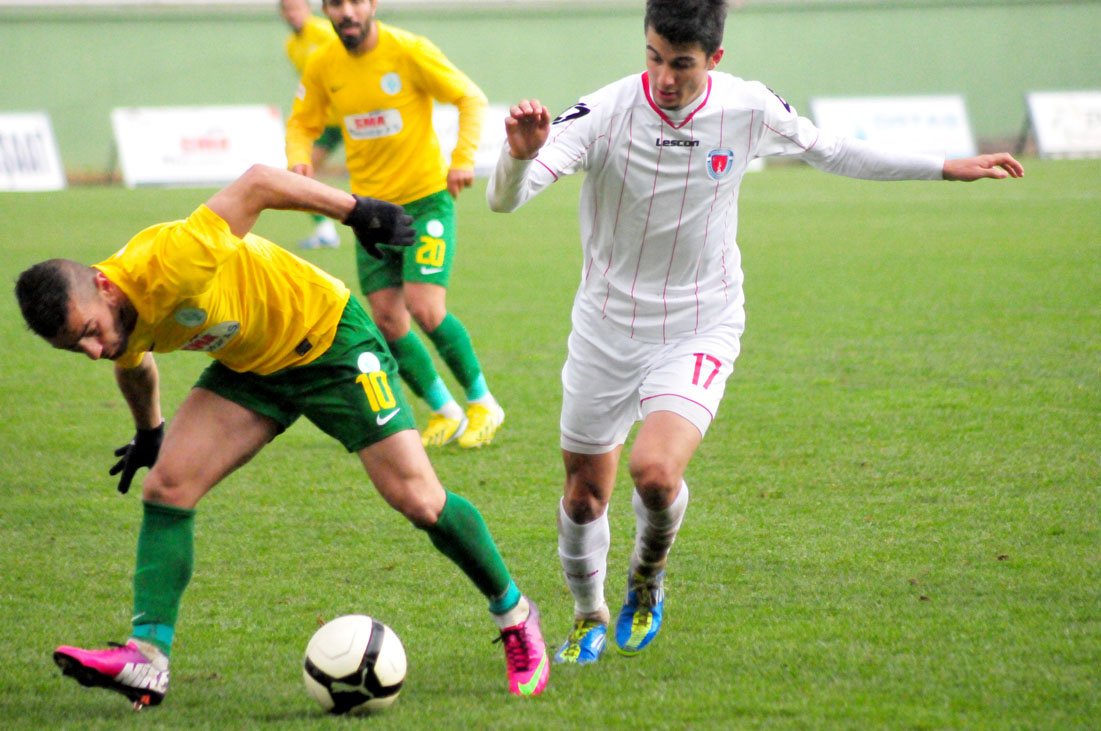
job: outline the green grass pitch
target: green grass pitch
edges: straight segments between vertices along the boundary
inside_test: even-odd
[[[63,680],[49,657],[57,644],[99,645],[126,635],[140,498],[119,496],[107,471],[133,427],[107,365],[52,350],[25,330],[10,291],[18,271],[47,256],[102,259],[146,225],[187,215],[209,191],[82,188],[51,194],[0,194],[1,274],[10,294],[0,299],[0,445],[0,725],[6,728],[738,729],[1088,729],[1101,719],[1101,193],[1101,162],[1027,162],[1024,180],[970,184],[870,183],[833,178],[801,166],[775,166],[745,179],[740,212],[749,328],[721,411],[687,476],[693,499],[669,566],[666,628],[650,651],[629,660],[611,653],[596,668],[554,668],[546,694],[528,701],[507,696],[501,653],[481,596],[375,493],[354,458],[307,423],[299,423],[199,505],[195,574],[181,611],[170,692],[163,706],[134,715],[121,697]],[[460,254],[449,304],[471,330],[490,381],[509,414],[497,444],[478,453],[435,452],[442,481],[480,506],[521,588],[539,602],[551,646],[565,637],[573,609],[556,561],[555,510],[562,486],[558,445],[559,372],[580,263],[576,218],[577,179],[567,179],[509,217],[487,212],[481,184],[460,198]],[[322,715],[301,687],[300,657],[319,620],[353,612],[373,614],[397,629],[410,655],[407,684],[395,708],[369,720],[336,720]],[[612,501],[608,599],[617,603],[634,526],[625,474]],[[159,357],[166,413],[170,416],[208,359],[183,353]],[[265,213],[257,231],[291,247],[310,227],[302,213]],[[319,265],[354,283],[350,235],[340,250],[309,253]]]

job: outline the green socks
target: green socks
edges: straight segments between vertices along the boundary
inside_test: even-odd
[[[428,335],[440,355],[465,391],[468,400],[475,400],[484,396],[487,391],[481,367],[468,332],[462,322],[449,312],[438,327]]]
[[[446,386],[437,373],[430,354],[423,342],[414,330],[410,329],[404,336],[395,341],[387,343],[398,364],[399,373],[403,381],[408,384],[413,393],[426,402],[433,411],[438,411],[444,406],[454,400]]]
[[[434,546],[456,564],[491,602],[490,609],[495,613],[500,614],[514,607],[520,598],[520,593],[513,583],[511,577],[482,517],[476,507],[464,498],[447,490],[446,503],[436,524],[426,530]]]
[[[138,539],[136,566],[134,577],[134,596],[133,637],[154,643],[167,654],[170,652],[180,601],[191,577],[194,563],[193,538],[195,511],[147,502],[143,502],[144,513]]]

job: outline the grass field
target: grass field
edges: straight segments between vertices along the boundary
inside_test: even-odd
[[[61,679],[49,656],[57,643],[96,645],[125,637],[130,611],[130,578],[140,508],[137,494],[120,497],[106,472],[133,429],[107,365],[52,351],[25,331],[11,295],[0,298],[0,335],[7,344],[0,366],[0,647],[0,725],[7,729],[233,728],[524,729],[1097,729],[1101,706],[1101,162],[1028,162],[1025,180],[977,184],[867,183],[834,178],[800,167],[774,167],[745,180],[741,212],[748,318],[743,352],[720,413],[688,475],[693,500],[669,567],[666,629],[651,650],[633,660],[610,655],[597,668],[555,668],[546,694],[532,701],[507,697],[501,653],[480,596],[372,491],[356,461],[309,424],[298,424],[201,503],[196,532],[196,570],[181,613],[171,691],[162,707],[134,715],[122,698]],[[557,436],[559,373],[580,258],[576,235],[577,181],[571,178],[511,217],[488,213],[479,187],[461,199],[460,261],[450,303],[474,334],[491,385],[509,412],[498,443],[476,454],[440,451],[434,461],[446,485],[472,499],[483,511],[521,587],[541,604],[549,642],[563,638],[573,610],[557,564],[554,516],[561,483]],[[208,192],[82,188],[51,194],[0,195],[5,283],[36,260],[59,255],[94,263],[148,224],[186,215]],[[324,717],[301,688],[299,658],[320,618],[366,612],[391,624],[405,641],[410,665],[406,688],[394,709],[366,721]],[[609,598],[618,600],[634,525],[624,478],[612,503]],[[160,357],[164,403],[170,415],[207,360],[196,353]],[[309,228],[302,214],[268,213],[257,231],[289,244]],[[341,250],[310,254],[323,267],[353,282],[350,239]]]

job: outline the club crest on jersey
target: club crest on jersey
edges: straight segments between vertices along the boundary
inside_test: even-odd
[[[401,91],[402,86],[401,77],[395,72],[391,72],[384,75],[380,81],[380,87],[387,95],[394,95]]]
[[[717,148],[709,151],[707,155],[706,171],[709,177],[714,180],[719,180],[727,176],[733,171],[734,165],[734,152],[729,148]]]
[[[176,310],[173,315],[176,322],[185,327],[197,327],[203,324],[207,318],[207,312],[200,308],[184,307]]]

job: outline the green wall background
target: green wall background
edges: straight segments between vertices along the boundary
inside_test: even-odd
[[[964,93],[980,145],[1013,146],[1026,120],[1024,94],[1030,90],[1101,88],[1101,2],[1014,2],[872,4],[748,5],[729,14],[722,70],[765,82],[806,113],[811,96],[931,93]],[[115,106],[264,103],[288,109],[296,81],[281,48],[286,30],[271,1],[272,11],[174,11],[166,10],[0,11],[0,111],[47,110],[51,115],[65,165],[70,171],[96,173],[111,169],[114,156],[108,112]],[[566,107],[580,94],[644,67],[641,11],[623,7],[559,10],[390,11],[381,0],[380,18],[430,37],[498,103],[536,96],[554,109]]]

